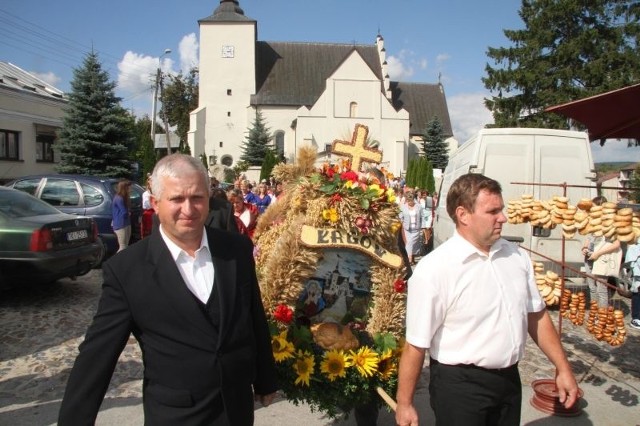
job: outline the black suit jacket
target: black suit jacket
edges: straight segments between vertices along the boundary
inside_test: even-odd
[[[143,397],[146,424],[209,424],[211,401],[220,391],[230,425],[253,425],[253,388],[257,394],[269,394],[277,389],[275,367],[268,328],[257,282],[250,240],[244,236],[220,230],[206,228],[215,271],[214,290],[219,298],[220,320],[218,329],[185,284],[160,232],[156,232],[116,255],[103,265],[104,280],[102,296],[95,316],[79,349],[79,354],[71,372],[59,414],[59,425],[93,425],[119,356],[132,332],[142,349],[144,366]]]
[[[238,230],[233,211],[233,206],[228,200],[216,197],[211,197],[209,201],[209,213],[205,224],[208,226],[219,229],[224,229],[229,231],[238,232]]]

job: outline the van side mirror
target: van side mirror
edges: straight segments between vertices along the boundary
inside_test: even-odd
[[[533,226],[532,229],[532,235],[536,237],[549,237],[551,233],[551,229],[549,228],[544,228],[540,226]]]

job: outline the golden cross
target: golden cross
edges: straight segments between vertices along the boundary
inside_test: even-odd
[[[374,148],[370,148],[366,146],[366,141],[368,133],[368,127],[360,124],[356,124],[351,142],[342,141],[338,140],[334,140],[332,147],[332,153],[341,154],[351,158],[351,169],[356,172],[360,172],[361,163],[365,162],[372,163],[380,163],[382,159],[382,152]]]

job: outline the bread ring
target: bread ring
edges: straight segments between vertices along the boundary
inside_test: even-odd
[[[581,210],[588,211],[592,208],[593,204],[592,200],[591,200],[587,198],[583,198],[578,202],[577,207],[581,209]]]

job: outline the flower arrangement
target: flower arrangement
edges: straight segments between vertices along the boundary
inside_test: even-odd
[[[362,238],[385,249],[394,256],[398,256],[397,235],[400,225],[395,193],[372,175],[351,170],[348,159],[335,165],[325,164],[319,169],[308,166],[315,161],[315,154],[302,150],[298,155],[298,161],[310,163],[276,167],[273,173],[291,180],[285,188],[284,196],[261,216],[255,233],[256,263],[263,303],[271,328],[273,351],[279,375],[281,389],[289,400],[295,403],[304,402],[332,417],[360,406],[371,404],[382,405],[382,399],[375,394],[378,386],[393,396],[396,388],[398,362],[403,341],[406,294],[405,272],[401,262],[394,266],[372,257],[370,268],[370,297],[365,308],[358,313],[348,312],[335,322],[323,322],[305,310],[301,298],[306,282],[313,277],[326,254],[321,250],[302,243],[302,228],[307,227],[336,230],[356,240]],[[311,172],[294,178],[292,168]]]
[[[389,333],[376,334],[373,338],[365,332],[357,331],[358,347],[353,349],[324,349],[315,342],[308,326],[290,325],[282,331],[272,322],[272,345],[281,387],[288,399],[296,404],[303,402],[310,404],[312,410],[319,410],[334,418],[344,412],[373,403],[380,406],[382,401],[375,396],[378,386],[391,395],[395,394],[399,358],[401,354],[402,343]]]

